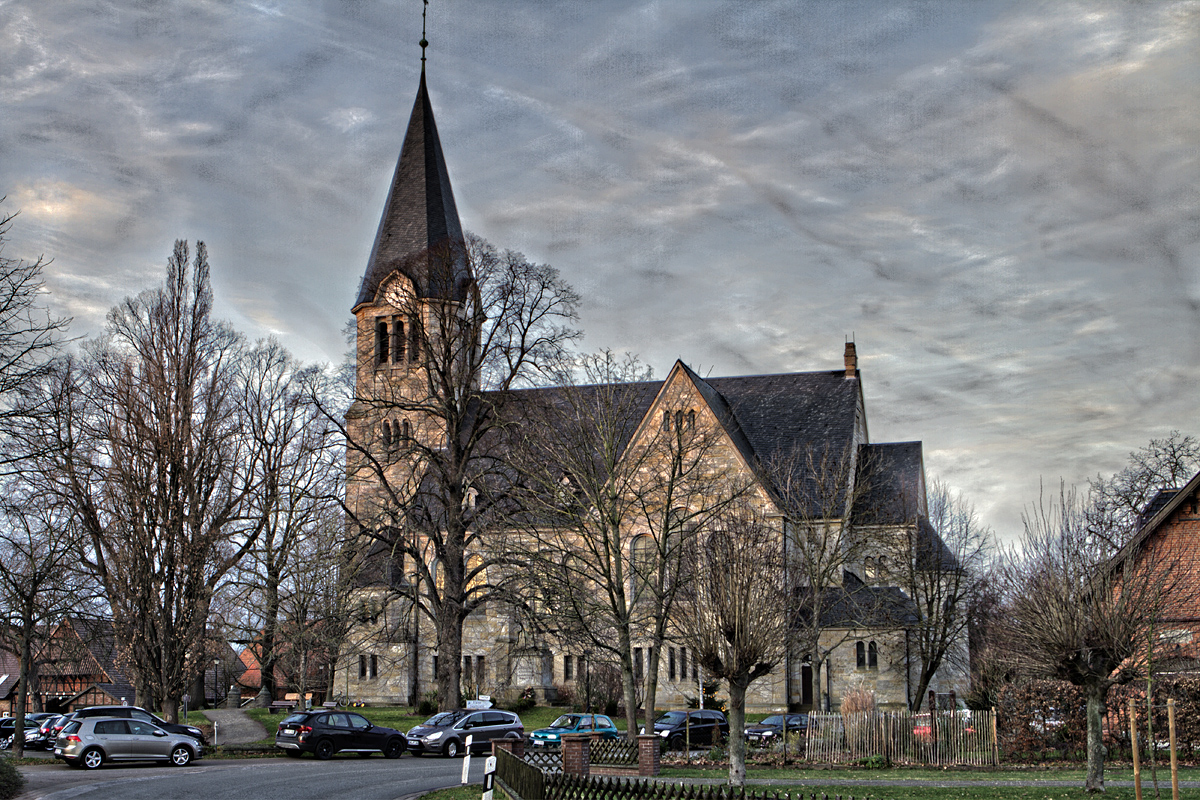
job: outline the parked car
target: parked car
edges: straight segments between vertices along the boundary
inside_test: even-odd
[[[548,727],[535,730],[530,734],[530,744],[534,747],[558,747],[561,743],[561,738],[564,734],[581,733],[599,733],[605,739],[620,739],[620,734],[612,720],[607,716],[595,714],[572,714],[561,715]]]
[[[208,743],[202,730],[194,726],[167,722],[148,711],[142,708],[133,706],[113,706],[92,706],[73,712],[75,719],[106,716],[129,719],[135,719],[150,723],[170,733],[180,734],[190,736],[198,741],[201,746],[206,747]]]
[[[702,709],[686,711],[667,711],[654,721],[654,733],[665,740],[667,749],[682,749],[689,744],[694,745],[710,745],[729,735],[729,727],[725,716],[721,711]]]
[[[16,717],[5,717],[0,719],[0,750],[9,749],[15,736],[16,726]],[[39,726],[39,722],[26,716],[23,721],[23,726],[27,740],[36,731]]]
[[[193,736],[169,732],[151,723],[138,719],[90,716],[85,718],[71,720],[60,733],[54,749],[55,758],[86,769],[95,769],[110,761],[157,761],[183,767],[202,756],[202,748]]]
[[[323,760],[328,759],[338,752],[356,752],[363,758],[380,751],[386,758],[398,758],[406,751],[405,733],[395,729],[374,725],[361,714],[333,709],[322,709],[292,713],[279,722],[275,739],[275,746],[281,748],[288,757],[299,757],[306,751]]]
[[[60,715],[48,712],[38,712],[26,716],[27,720],[31,719],[35,721],[38,727],[34,730],[25,730],[25,748],[34,750],[43,749],[53,749],[53,742],[47,748],[45,729],[47,725]]]
[[[460,709],[437,714],[421,724],[409,730],[407,735],[408,749],[415,755],[439,753],[453,759],[464,751],[467,736],[472,736],[472,751],[482,751],[490,748],[491,741],[498,738],[519,739],[524,737],[524,727],[518,716],[512,712],[492,709],[484,710],[471,710]]]
[[[807,731],[808,723],[808,714],[796,713],[787,715],[779,714],[769,716],[758,723],[746,726],[744,730],[744,737],[748,743],[760,746],[766,746],[777,740],[782,735],[786,723],[787,733],[804,735]]]

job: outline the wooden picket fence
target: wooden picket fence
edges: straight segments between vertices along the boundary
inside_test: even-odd
[[[606,777],[583,777],[566,774],[546,775],[544,800],[834,800],[826,795],[797,793],[793,794],[771,791],[756,792],[724,785],[714,785],[676,784],[643,780]],[[523,796],[520,800],[534,800]],[[853,796],[848,796],[847,800],[854,800]],[[836,800],[843,800],[839,794]]]
[[[907,711],[891,712],[876,711],[854,714],[810,713],[806,741],[806,756],[809,761],[824,763],[856,763],[877,757],[890,764],[938,765],[997,765],[999,756],[997,743],[994,711],[946,711],[933,714],[911,714]]]

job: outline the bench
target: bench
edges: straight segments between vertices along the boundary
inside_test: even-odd
[[[336,701],[326,701],[321,704],[325,708],[338,708],[338,705]]]
[[[277,711],[282,710],[292,711],[296,706],[296,702],[287,700],[278,700],[270,702],[269,712],[273,714]]]

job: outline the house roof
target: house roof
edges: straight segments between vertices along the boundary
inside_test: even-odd
[[[0,649],[0,698],[7,698],[14,691],[19,678],[19,660],[16,655],[4,649]]]
[[[1185,500],[1200,491],[1200,471],[1182,488],[1162,490],[1151,500],[1142,516],[1144,522],[1128,544],[1123,547],[1113,559],[1112,564],[1114,568],[1121,563],[1131,554],[1137,551],[1147,539],[1154,535],[1160,528],[1174,513]]]
[[[856,498],[852,514],[855,521],[864,524],[908,524],[925,514],[923,454],[921,441],[894,443],[868,444],[860,446],[857,477],[862,490]]]
[[[377,292],[391,274],[398,270],[413,280],[417,296],[464,299],[470,279],[463,234],[423,72],[411,116],[372,250],[354,307],[374,301]]]
[[[863,582],[852,573],[846,572],[842,586],[830,586],[823,590],[821,601],[821,626],[825,628],[886,628],[913,624],[917,618],[913,601],[898,587],[870,585]],[[803,614],[807,612],[802,604],[796,613]]]

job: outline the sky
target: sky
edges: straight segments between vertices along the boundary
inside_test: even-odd
[[[427,78],[463,227],[557,269],[582,295],[583,348],[633,351],[664,377],[676,358],[710,376],[840,369],[845,340],[856,340],[872,441],[923,441],[927,473],[961,492],[1002,539],[1012,540],[1040,489],[1116,472],[1132,451],[1175,429],[1200,435],[1200,2],[938,2],[741,0],[431,0]],[[45,273],[47,301],[80,338],[98,334],[113,304],[161,282],[174,239],[204,240],[208,247],[218,313],[251,338],[275,336],[305,362],[339,362],[347,348],[343,332],[365,266],[417,87],[420,66],[421,0],[62,0],[0,0],[0,212],[20,212],[5,241],[5,258],[52,259]]]

